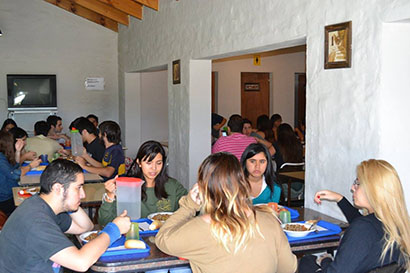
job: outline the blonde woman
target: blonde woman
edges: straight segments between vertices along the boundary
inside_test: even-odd
[[[318,260],[323,272],[367,272],[373,269],[394,263],[401,265],[409,270],[410,238],[410,221],[400,180],[395,169],[387,161],[370,159],[362,162],[357,168],[357,176],[351,188],[355,208],[340,194],[326,190],[320,191],[315,194],[315,202],[319,204],[324,200],[337,202],[350,224],[340,244],[334,261],[328,258]],[[301,261],[298,272],[317,272],[318,266],[312,256],[304,256]],[[358,209],[363,209],[365,216],[359,213]]]
[[[165,253],[189,259],[193,272],[283,272],[295,273],[297,266],[297,259],[292,253],[287,239],[275,217],[269,212],[263,212],[254,208],[250,199],[250,186],[245,178],[239,162],[234,155],[226,153],[217,153],[209,156],[200,166],[198,176],[198,182],[191,190],[188,195],[181,198],[180,207],[173,216],[168,219],[156,237],[156,244]],[[198,211],[202,212],[201,216],[195,217]]]

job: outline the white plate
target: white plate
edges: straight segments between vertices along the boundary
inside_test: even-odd
[[[147,218],[151,220],[155,220],[152,218],[157,215],[171,215],[174,213],[172,212],[156,212],[158,213],[153,213],[148,215]]]
[[[310,233],[316,231],[316,227],[313,228],[313,229],[305,231],[290,231],[285,229],[285,226],[288,225],[302,225],[309,229],[310,225],[311,224],[299,223],[289,223],[287,224],[283,224],[281,225],[285,233],[286,232],[289,236],[294,237],[304,237],[308,235]]]
[[[88,237],[88,236],[93,233],[97,233],[100,231],[94,230],[96,231],[92,231],[86,232],[84,233],[79,236],[81,240],[83,243],[87,243],[89,241],[84,238]]]

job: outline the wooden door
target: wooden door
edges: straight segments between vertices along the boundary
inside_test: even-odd
[[[257,117],[263,114],[269,115],[269,73],[242,72],[241,75],[241,113],[242,117],[247,118],[252,122],[254,128],[256,128],[256,123]]]
[[[306,111],[306,73],[295,73],[295,122],[294,126],[297,127],[300,121],[305,121]]]
[[[216,73],[218,72],[213,71],[212,74],[212,79],[211,86],[212,90],[211,97],[211,108],[212,113],[216,113],[216,82],[217,84],[216,77]]]

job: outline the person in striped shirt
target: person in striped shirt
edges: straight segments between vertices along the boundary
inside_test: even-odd
[[[242,134],[243,120],[241,116],[237,114],[233,114],[229,119],[228,124],[228,136],[224,137],[220,137],[215,143],[212,148],[212,153],[223,152],[228,152],[236,156],[239,161],[244,151],[250,144],[259,142],[265,145],[269,150],[272,156],[275,152],[275,151],[271,143],[265,140],[258,139]]]

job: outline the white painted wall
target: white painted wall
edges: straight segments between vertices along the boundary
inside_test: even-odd
[[[190,74],[190,90],[191,88],[190,96],[189,109],[190,113],[189,128],[195,128],[195,130],[190,130],[189,141],[190,139],[189,152],[189,161],[187,162],[189,165],[189,183],[186,188],[191,188],[197,181],[197,177],[198,169],[203,160],[211,153],[211,138],[210,131],[208,135],[202,135],[204,130],[197,130],[200,125],[211,125],[211,115],[209,114],[211,110],[211,85],[211,60],[192,60],[189,62]]]
[[[141,73],[126,73],[124,82],[125,100],[124,106],[125,122],[122,126],[122,128],[126,128],[123,135],[125,140],[124,139],[124,144],[127,148],[125,155],[134,159],[141,143],[141,77]]]
[[[140,146],[144,142],[148,140],[155,140],[161,142],[168,141],[168,101],[167,80],[168,74],[166,69],[162,71],[135,73],[126,73],[125,76],[125,124],[124,128],[126,128],[125,133],[126,156],[133,158],[135,157]]]
[[[329,188],[350,197],[350,186],[355,176],[355,167],[361,160],[381,156],[380,148],[382,127],[380,107],[382,105],[380,80],[381,76],[382,30],[383,20],[410,18],[410,5],[407,0],[357,1],[353,0],[339,1],[280,0],[276,1],[255,0],[173,1],[162,1],[159,12],[144,8],[144,21],[132,19],[129,27],[120,27],[119,39],[120,105],[124,103],[124,72],[137,71],[167,63],[170,67],[173,60],[181,59],[181,85],[172,85],[171,71],[168,72],[170,161],[170,173],[186,185],[190,183],[191,166],[186,162],[190,155],[190,149],[197,149],[198,153],[196,160],[200,160],[209,147],[193,146],[191,132],[201,136],[199,143],[207,143],[210,131],[208,124],[195,124],[190,122],[190,114],[195,114],[195,118],[204,120],[211,113],[194,113],[189,110],[198,103],[190,97],[196,96],[190,77],[198,77],[190,67],[190,59],[212,59],[276,49],[307,43],[307,112],[306,185],[306,206],[341,218],[339,210],[333,204],[324,204],[318,208],[312,201],[313,195],[318,189]],[[353,43],[352,68],[324,70],[324,26],[353,20]],[[396,154],[396,161],[408,159]],[[403,181],[407,188],[410,181]],[[204,101],[204,105],[208,108],[208,101]]]
[[[305,52],[297,52],[299,53],[286,54],[267,57],[262,57],[260,66],[253,65],[253,58],[213,63],[212,70],[218,72],[218,106],[217,104],[218,113],[228,119],[231,114],[241,113],[241,72],[263,72],[272,73],[273,81],[273,94],[269,95],[273,103],[268,114],[270,116],[274,113],[281,114],[283,121],[290,124],[294,125],[294,105],[295,97],[294,84],[295,73],[301,73],[305,72]]]
[[[410,53],[408,49],[410,48],[410,22],[405,23],[391,23],[383,25],[382,58],[381,83],[381,100],[380,109],[381,113],[380,120],[383,125],[381,129],[380,157],[390,162],[396,169],[402,182],[408,208],[410,208],[410,170],[407,159],[410,154],[410,146],[408,136],[410,132],[407,123],[410,116],[410,106],[409,108],[410,97],[408,79],[410,72],[409,62],[410,58]]]
[[[93,113],[100,117],[101,121],[109,119],[118,121],[118,74],[117,33],[96,24],[41,0],[0,0],[0,25],[3,35],[0,39],[0,121],[4,120],[7,115],[7,95],[6,74],[57,74],[57,95],[58,113],[63,119],[63,124],[66,129],[70,122],[78,116]],[[86,91],[84,87],[85,77],[105,77],[105,91]],[[32,130],[33,123],[44,116],[29,115],[21,116],[16,117],[18,123],[27,125],[26,129]]]
[[[168,72],[166,71],[150,72],[141,73],[141,141],[144,142],[148,140],[164,141],[168,141]]]

